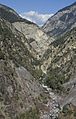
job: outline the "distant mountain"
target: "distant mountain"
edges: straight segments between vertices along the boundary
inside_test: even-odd
[[[48,20],[44,25],[43,27],[42,27],[45,32],[49,35],[55,37],[59,37],[57,36],[62,35],[73,28],[76,27],[76,2],[74,3],[73,4],[62,9],[58,11],[55,15],[48,19]]]

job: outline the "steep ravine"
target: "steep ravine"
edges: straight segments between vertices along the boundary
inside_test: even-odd
[[[14,11],[10,8],[2,5],[0,5],[0,11],[1,15],[0,22],[0,119],[61,119],[63,118],[59,118],[59,115],[67,104],[71,104],[70,103],[76,107],[76,71],[76,39],[76,28],[73,29],[66,34],[61,37],[53,42],[54,39],[50,37],[44,32],[36,25],[28,21],[23,19]],[[46,81],[45,86],[43,83],[42,85],[43,79],[47,80]],[[63,93],[62,88],[67,92],[63,94],[62,93]],[[62,90],[61,94],[55,92]],[[8,14],[9,12],[9,16],[5,17],[5,14]],[[43,71],[45,73],[45,77],[43,73]],[[11,9],[12,13],[10,11]],[[67,81],[68,78],[68,83]],[[71,118],[66,118],[69,119]]]

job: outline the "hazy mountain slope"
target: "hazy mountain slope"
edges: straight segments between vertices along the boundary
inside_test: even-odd
[[[76,27],[76,1],[75,3],[58,11],[55,15],[48,19],[48,20],[44,25],[43,27],[42,27],[45,32],[49,35],[55,37],[59,37],[57,36],[62,35],[73,28]]]

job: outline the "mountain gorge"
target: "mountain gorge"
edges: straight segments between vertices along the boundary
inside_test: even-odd
[[[76,117],[76,86],[75,88],[76,82],[76,26],[76,18],[75,20],[76,12],[76,3],[75,3],[70,6],[66,7],[59,11],[46,22],[42,28],[40,28],[35,24],[27,20],[22,18],[12,9],[4,5],[0,4],[0,119],[75,119]],[[71,112],[71,116],[69,116],[69,112]]]

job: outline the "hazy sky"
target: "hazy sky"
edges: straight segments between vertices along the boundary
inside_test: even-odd
[[[35,19],[37,15],[37,18],[39,14],[40,16],[39,17],[39,21],[41,19],[41,15],[45,15],[47,16],[42,16],[43,22],[45,22],[51,15],[52,14],[53,14],[59,10],[60,9],[73,3],[74,2],[76,2],[76,0],[0,0],[0,3],[3,4],[4,4],[15,9],[18,13],[24,15],[25,19],[26,17],[30,20],[31,19],[27,17],[31,16],[30,17],[32,16],[32,20],[33,19],[33,15],[35,15]],[[36,22],[37,21],[33,20],[32,21]],[[42,22],[40,25],[43,24]]]

